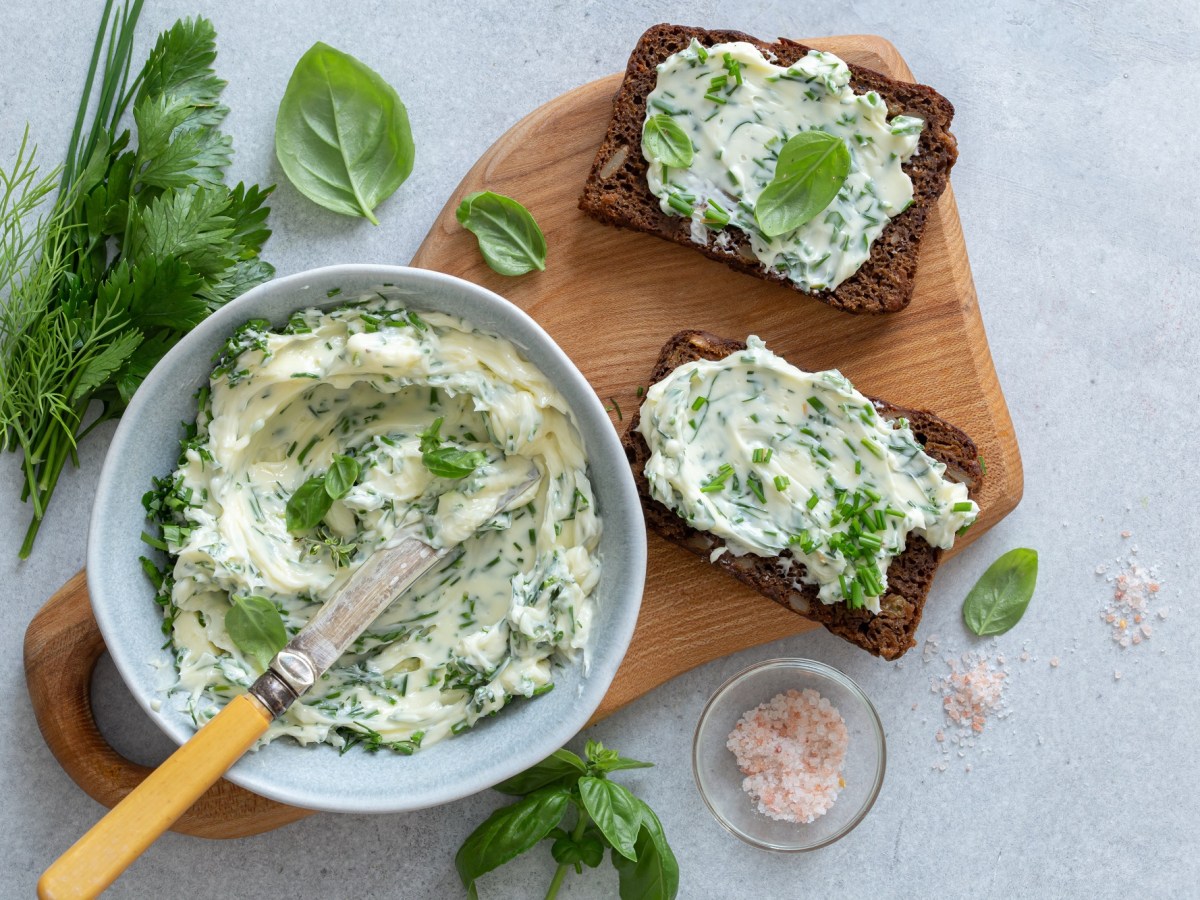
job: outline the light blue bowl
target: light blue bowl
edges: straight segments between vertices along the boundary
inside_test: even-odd
[[[579,665],[558,670],[555,690],[532,701],[517,700],[495,717],[407,758],[385,750],[372,755],[355,748],[341,757],[331,745],[303,747],[284,737],[245,757],[228,772],[228,779],[254,792],[294,806],[338,812],[398,812],[446,803],[490,787],[543,759],[581,730],[603,698],[629,645],[640,607],[646,563],[645,527],[635,487],[621,444],[596,393],[566,355],[527,314],[494,293],[463,280],[427,270],[393,266],[345,265],[313,270],[262,284],[212,315],[165,356],[137,392],[115,434],[102,471],[92,516],[87,561],[88,586],[95,615],[117,669],[141,706],[170,737],[181,744],[194,734],[190,719],[161,693],[175,673],[172,655],[163,648],[162,615],[137,559],[150,550],[139,540],[146,523],[140,500],[153,478],[174,470],[182,423],[195,419],[195,392],[209,377],[213,356],[238,325],[253,317],[283,324],[295,309],[337,305],[364,292],[379,290],[416,309],[451,313],[512,341],[553,381],[571,405],[587,449],[591,478],[604,526],[600,548],[602,568],[586,676]]]

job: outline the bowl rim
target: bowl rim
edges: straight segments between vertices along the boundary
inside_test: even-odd
[[[783,853],[799,853],[813,851],[830,845],[851,832],[865,817],[876,801],[882,786],[886,769],[886,740],[882,722],[874,705],[859,685],[847,675],[834,667],[816,660],[797,657],[777,657],[755,663],[741,670],[722,683],[711,696],[702,710],[693,736],[692,759],[693,776],[700,796],[711,814],[726,830],[744,842],[759,849]],[[777,844],[758,839],[744,832],[723,816],[707,794],[700,773],[700,737],[707,719],[718,702],[734,687],[764,672],[778,669],[796,669],[833,681],[850,692],[864,708],[876,739],[878,758],[874,781],[860,809],[838,830],[823,840],[802,846]]]
[[[537,350],[554,359],[575,387],[593,427],[583,426],[584,409],[572,401],[571,409],[587,441],[587,456],[625,460],[624,450],[595,389],[557,342],[527,312],[496,292],[457,276],[411,266],[352,263],[318,267],[263,282],[219,308],[180,340],[149,373],[122,416],[104,457],[89,521],[86,563],[88,572],[102,572],[106,510],[124,498],[114,495],[116,476],[129,446],[138,443],[137,424],[143,410],[155,402],[156,388],[167,378],[168,362],[184,357],[216,334],[226,336],[248,316],[241,309],[262,297],[292,291],[306,302],[298,302],[296,308],[330,305],[324,294],[306,294],[312,283],[333,279],[372,280],[412,290],[435,285],[472,294],[500,310],[499,317],[513,319],[536,334],[543,343]],[[297,788],[273,784],[271,776],[233,766],[222,777],[258,795],[290,805],[318,811],[357,813],[390,813],[410,811],[445,804],[479,792],[534,765],[581,731],[599,706],[629,648],[644,595],[647,547],[641,504],[628,465],[613,468],[627,474],[608,487],[619,497],[616,507],[605,512],[605,526],[625,530],[629,538],[629,555],[620,561],[623,572],[616,595],[625,599],[608,636],[612,650],[602,658],[589,657],[581,676],[583,686],[603,684],[576,699],[570,713],[510,754],[487,775],[487,766],[455,782],[453,786],[412,796],[405,791],[391,797],[385,790],[364,799],[330,789]],[[134,670],[146,664],[137,645],[120,629],[115,613],[120,588],[100,577],[88,584],[94,615],[113,663],[136,703],[165,734],[180,746],[197,732],[160,713],[162,693],[144,689]],[[500,334],[527,354],[529,349],[520,338]]]

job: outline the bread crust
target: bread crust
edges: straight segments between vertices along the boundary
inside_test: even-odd
[[[647,163],[641,152],[641,134],[646,115],[646,103],[657,82],[657,65],[671,55],[686,48],[694,37],[705,46],[732,41],[747,41],[786,66],[807,54],[811,48],[785,38],[769,44],[737,31],[712,31],[660,23],[645,31],[631,55],[622,84],[613,99],[613,115],[579,200],[580,209],[601,222],[640,231],[692,248],[739,271],[782,285],[850,313],[877,314],[901,310],[910,303],[927,216],[948,184],[949,173],[957,157],[957,143],[949,129],[954,113],[952,104],[929,86],[900,82],[865,67],[850,65],[852,87],[859,92],[874,90],[887,102],[889,115],[917,115],[926,121],[915,156],[902,166],[913,182],[914,204],[890,222],[872,246],[870,256],[857,272],[832,291],[806,292],[780,272],[765,268],[751,252],[748,238],[736,228],[711,233],[705,245],[691,241],[690,219],[663,214],[646,181]],[[719,232],[730,235],[726,246],[718,246],[714,239]]]
[[[895,660],[915,645],[915,634],[941,553],[920,537],[910,533],[904,552],[893,559],[887,571],[888,589],[880,599],[880,612],[876,615],[865,609],[850,609],[845,603],[824,604],[817,598],[817,587],[797,582],[803,567],[796,563],[791,576],[782,574],[779,559],[792,555],[786,550],[779,558],[723,553],[712,564],[770,599],[822,625],[831,632],[881,658]],[[984,478],[976,446],[964,432],[929,412],[907,409],[872,398],[880,414],[889,419],[906,417],[913,432],[928,454],[947,465],[948,476],[967,485],[970,497],[975,498]],[[672,510],[652,497],[644,469],[651,452],[638,429],[640,409],[631,418],[622,440],[632,469],[648,526],[670,541],[709,561],[714,550],[726,545],[721,538],[692,528]],[[745,343],[700,331],[682,331],[671,338],[664,346],[649,380],[654,385],[681,364],[698,360],[716,360],[747,348]]]

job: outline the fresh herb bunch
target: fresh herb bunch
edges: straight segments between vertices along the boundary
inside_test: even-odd
[[[273,268],[258,256],[267,237],[265,200],[271,189],[224,185],[224,171],[232,158],[231,140],[218,129],[228,110],[218,100],[225,83],[214,75],[215,30],[205,18],[182,20],[160,35],[142,70],[131,79],[131,50],[143,0],[106,1],[65,163],[41,177],[27,133],[10,171],[0,171],[0,293],[7,296],[0,310],[0,447],[22,452],[25,480],[22,498],[33,503],[33,516],[19,554],[28,558],[66,460],[77,463],[76,444],[100,423],[119,417],[152,367],[185,334],[216,308],[273,275]],[[58,182],[58,194],[47,213],[37,216]],[[135,129],[120,129],[121,119],[131,109]],[[92,401],[101,403],[98,413],[87,421]]]
[[[497,791],[522,798],[511,805],[497,810],[466,839],[456,856],[456,867],[471,900],[478,898],[476,879],[549,839],[558,866],[546,894],[546,900],[555,898],[570,868],[581,874],[584,865],[594,869],[600,864],[607,847],[619,879],[619,896],[624,900],[671,900],[678,893],[679,867],[657,816],[646,803],[607,776],[623,769],[645,768],[653,765],[624,757],[595,741],[588,741],[585,750],[586,760],[563,748],[532,768],[496,786]],[[575,811],[573,826],[563,824],[571,809]]]

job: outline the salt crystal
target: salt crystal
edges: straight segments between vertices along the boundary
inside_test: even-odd
[[[729,735],[727,746],[734,754],[744,776],[743,789],[756,801],[759,812],[773,819],[808,824],[831,809],[843,784],[841,774],[849,739],[847,728],[840,712],[814,689],[792,690],[781,694],[745,713]]]
[[[1120,680],[1122,676],[1122,672],[1119,670],[1114,670],[1114,680]]]
[[[1056,656],[1050,659],[1049,663],[1052,668],[1057,668],[1059,665],[1059,658]]]

